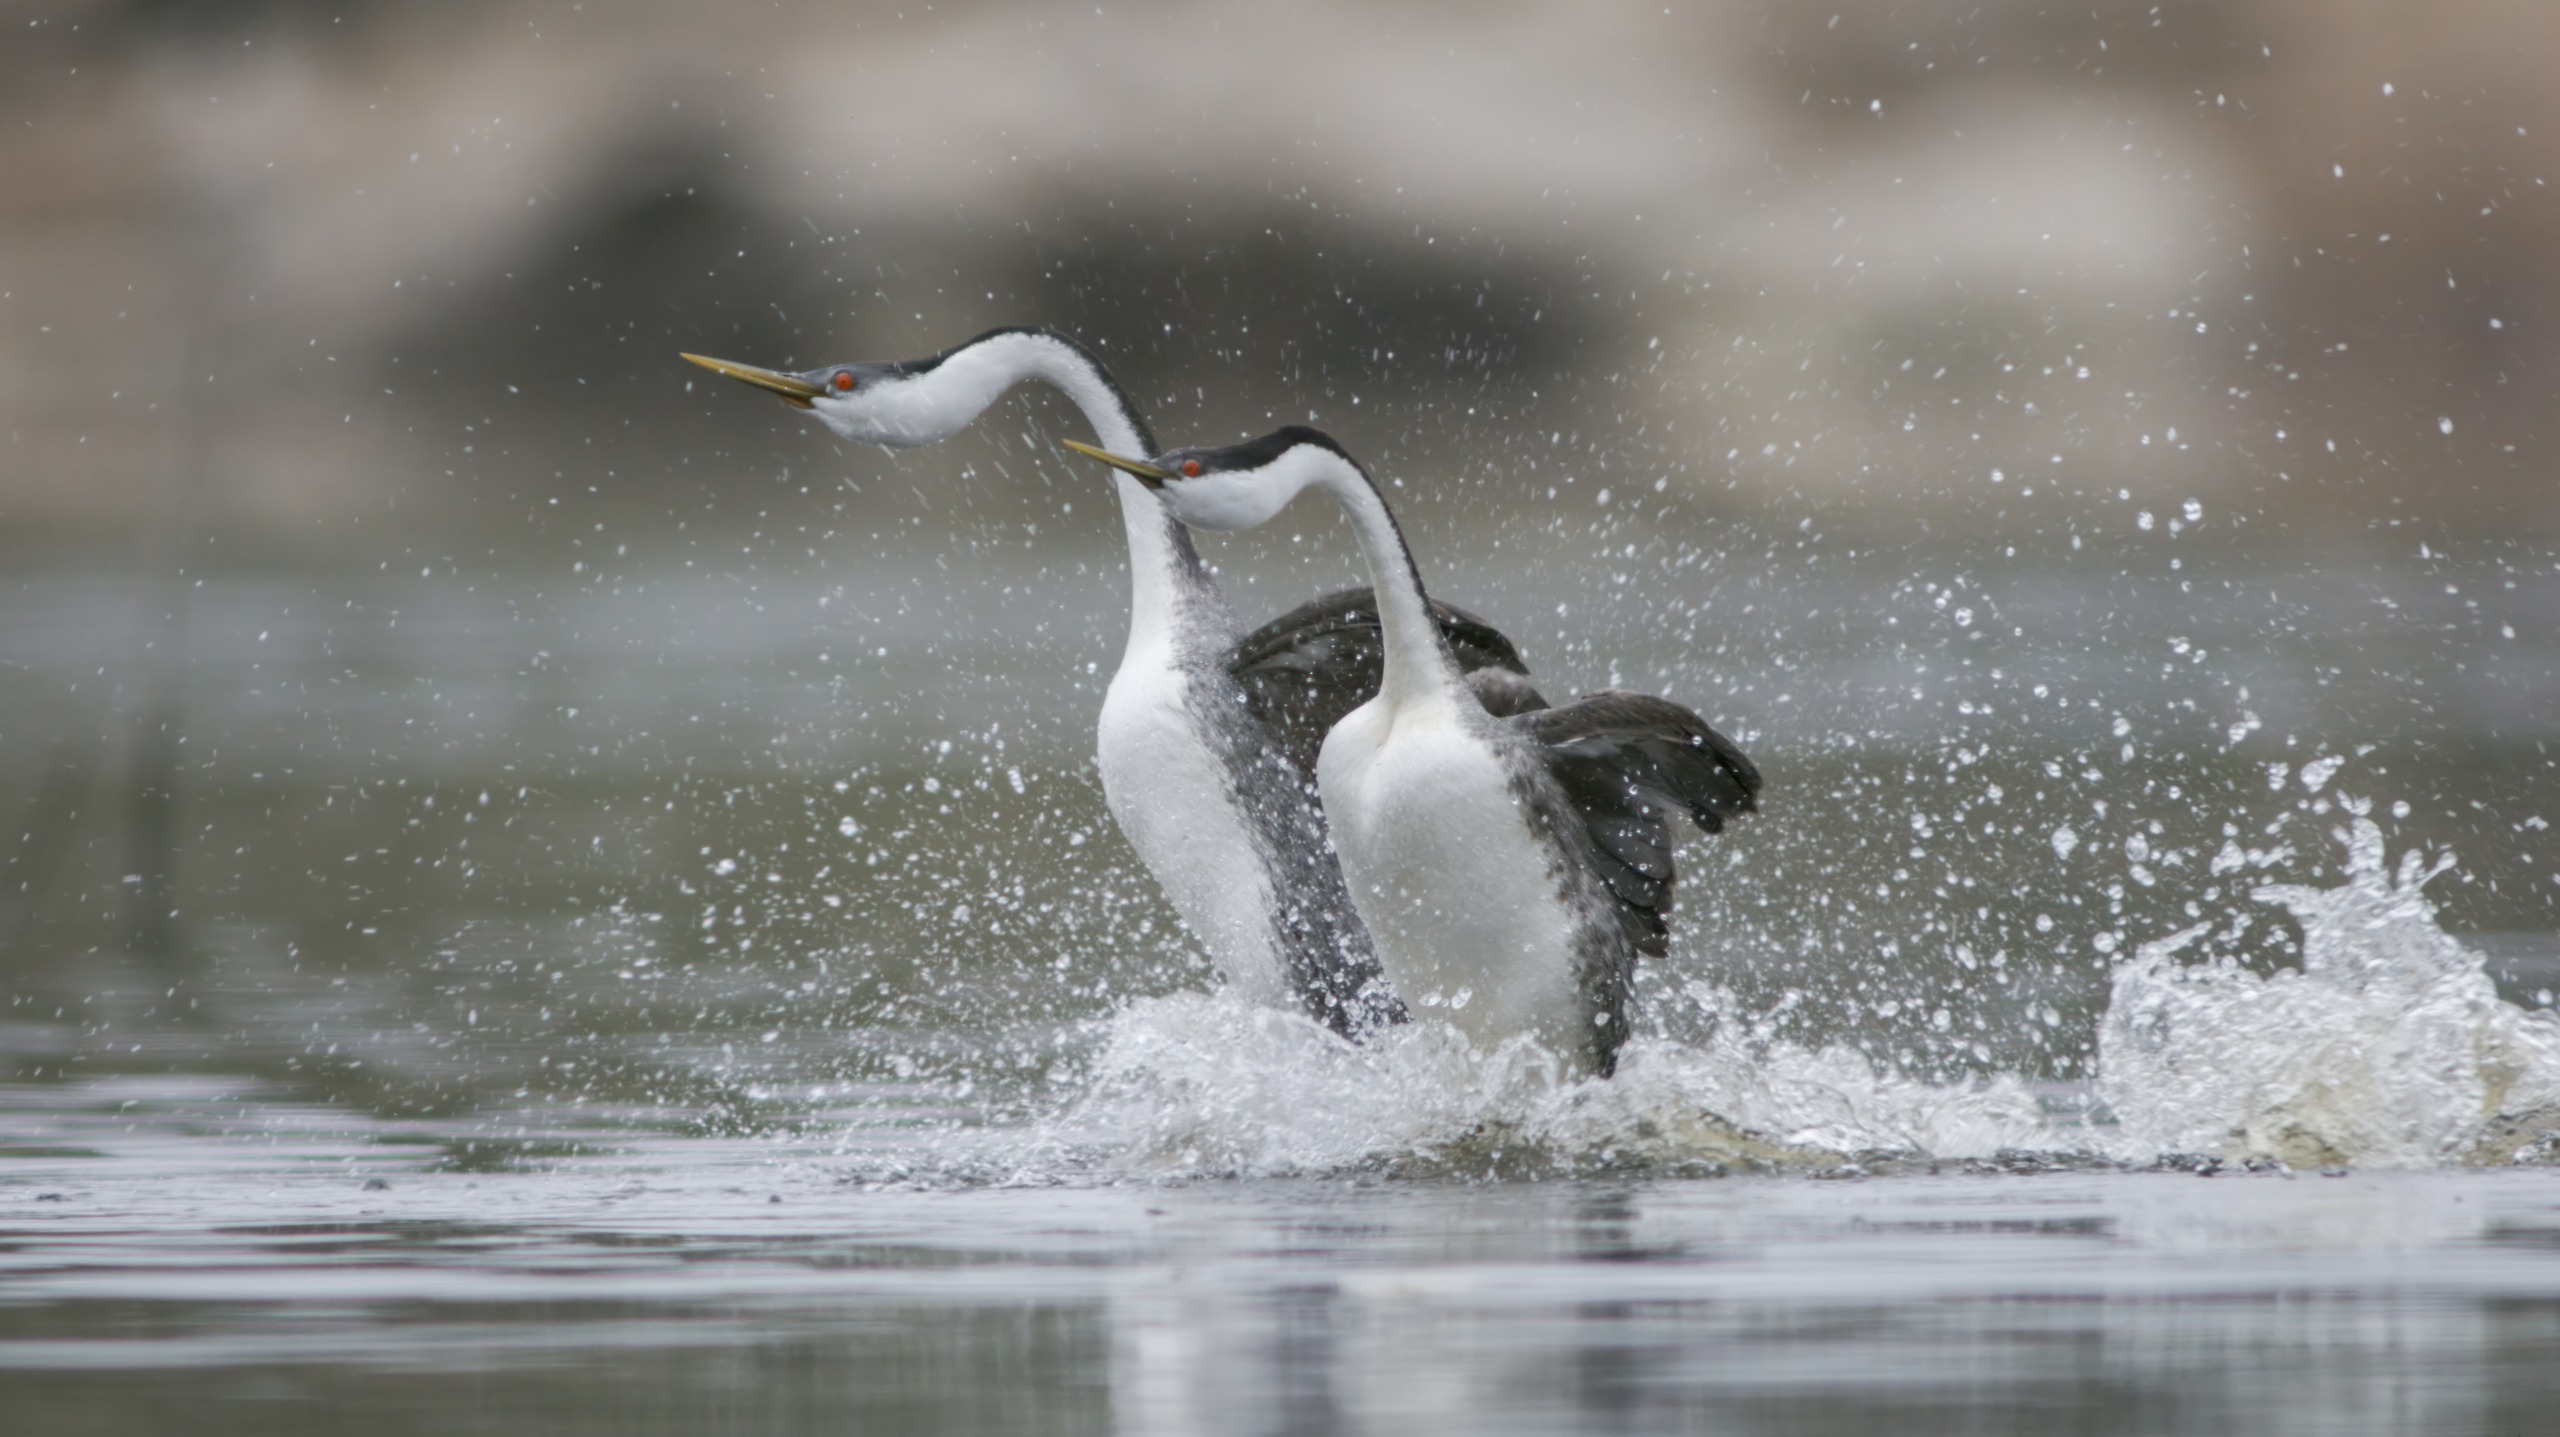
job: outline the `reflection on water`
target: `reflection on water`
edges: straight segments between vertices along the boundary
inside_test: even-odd
[[[234,1084],[126,1083],[6,1090],[13,1146],[0,1187],[0,1395],[18,1430],[695,1432],[857,1430],[1146,1433],[1435,1430],[2513,1432],[2535,1430],[2560,1399],[2560,1195],[2545,1172],[2315,1176],[1977,1172],[1836,1181],[1421,1183],[1377,1179],[942,1186],[862,1181],[916,1140],[875,1119],[817,1141],[587,1136],[585,1154],[484,1163],[449,1126],[367,1120]]]

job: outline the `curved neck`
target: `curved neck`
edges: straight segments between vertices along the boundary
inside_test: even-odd
[[[936,388],[947,389],[972,418],[1016,384],[1034,380],[1045,382],[1065,395],[1081,411],[1102,447],[1131,457],[1152,457],[1157,451],[1154,436],[1130,399],[1091,350],[1051,330],[996,330],[942,356],[928,372]]]
[[[1382,629],[1384,670],[1380,693],[1391,708],[1437,699],[1450,699],[1464,690],[1459,670],[1437,623],[1432,619],[1420,574],[1395,518],[1369,475],[1348,461],[1327,455],[1313,483],[1335,497],[1351,524],[1369,566]]]
[[[1037,380],[1058,390],[1081,411],[1102,448],[1133,457],[1151,457],[1159,451],[1151,429],[1097,356],[1071,339],[1047,330],[1006,330],[986,335],[944,357],[931,375],[963,404],[975,401],[972,417],[1016,384]],[[1221,640],[1234,624],[1186,529],[1144,486],[1125,474],[1115,474],[1114,489],[1119,499],[1130,556],[1132,605],[1127,654],[1182,647],[1178,639],[1187,626],[1205,624]]]

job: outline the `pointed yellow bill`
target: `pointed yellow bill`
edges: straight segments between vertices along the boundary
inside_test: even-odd
[[[795,407],[810,408],[810,399],[824,393],[823,388],[796,375],[689,353],[681,353],[683,359],[722,375],[776,393]]]
[[[1070,439],[1059,441],[1073,451],[1127,472],[1154,488],[1172,477],[1167,471],[1148,463],[1115,455],[1101,448]]]

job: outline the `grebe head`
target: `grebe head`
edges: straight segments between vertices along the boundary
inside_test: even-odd
[[[1365,476],[1365,471],[1335,439],[1308,426],[1289,426],[1233,447],[1179,447],[1147,460],[1117,455],[1070,439],[1068,447],[1133,475],[1155,492],[1182,524],[1199,530],[1226,531],[1254,528],[1275,516],[1303,489],[1328,477]]]
[[[947,355],[928,360],[891,363],[846,363],[797,372],[780,371],[687,353],[681,357],[712,371],[774,393],[794,407],[812,412],[839,436],[852,441],[896,448],[917,447],[940,442],[968,425],[985,407],[977,395],[947,392],[951,387],[934,383],[933,376]]]

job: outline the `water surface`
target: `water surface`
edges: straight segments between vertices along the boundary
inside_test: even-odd
[[[2007,1431],[2528,1432],[2560,1402],[2560,1187],[2547,1171],[2313,1174],[2005,1170],[1983,1163],[1859,1178],[1469,1182],[1378,1179],[878,1181],[910,1139],[865,1129],[814,1140],[584,1135],[583,1154],[491,1161],[472,1138],[199,1085],[127,1083],[7,1094],[18,1147],[0,1189],[0,1393],[23,1431],[754,1431]]]

